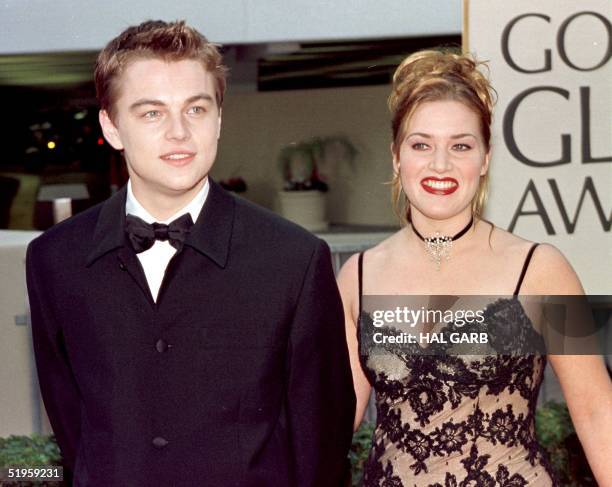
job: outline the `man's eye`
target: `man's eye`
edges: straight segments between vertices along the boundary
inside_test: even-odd
[[[467,151],[471,149],[471,146],[467,144],[463,143],[458,143],[460,144],[455,144],[453,147],[453,149],[460,151]]]
[[[153,119],[159,117],[161,114],[161,112],[157,110],[151,110],[144,113],[143,117],[147,119]]]
[[[202,114],[206,111],[204,107],[200,106],[194,106],[189,109],[189,113],[196,114]]]

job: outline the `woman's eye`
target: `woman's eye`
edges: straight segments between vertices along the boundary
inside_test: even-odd
[[[428,148],[427,144],[421,142],[417,142],[417,143],[412,144],[412,149],[415,150],[425,150]]]
[[[466,151],[471,149],[471,146],[467,144],[463,143],[458,143],[460,144],[455,144],[453,147],[453,149],[460,151]]]

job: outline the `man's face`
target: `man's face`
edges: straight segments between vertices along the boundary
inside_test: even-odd
[[[151,201],[161,198],[175,198],[185,203],[199,191],[204,184],[215,158],[220,130],[221,114],[215,100],[215,85],[213,76],[197,60],[166,61],[158,59],[139,59],[131,63],[117,81],[118,97],[114,106],[114,122],[105,111],[100,111],[100,122],[107,141],[117,150],[123,150],[134,193],[139,199]]]

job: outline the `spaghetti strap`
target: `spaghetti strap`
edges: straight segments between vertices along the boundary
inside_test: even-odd
[[[363,263],[363,252],[360,252],[358,258],[358,283],[359,297],[358,306],[359,304],[358,312],[358,316],[361,316],[362,304],[362,285]]]
[[[513,294],[515,297],[519,294],[522,283],[533,254],[536,248],[540,244],[534,243],[529,250],[525,260],[523,266],[520,276]]]

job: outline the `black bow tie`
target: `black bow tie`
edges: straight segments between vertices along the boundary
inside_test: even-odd
[[[125,230],[135,252],[139,253],[151,248],[156,240],[168,240],[171,245],[180,251],[184,243],[186,237],[193,225],[191,214],[187,213],[174,220],[168,225],[155,222],[150,225],[140,218],[130,214],[126,215]]]

